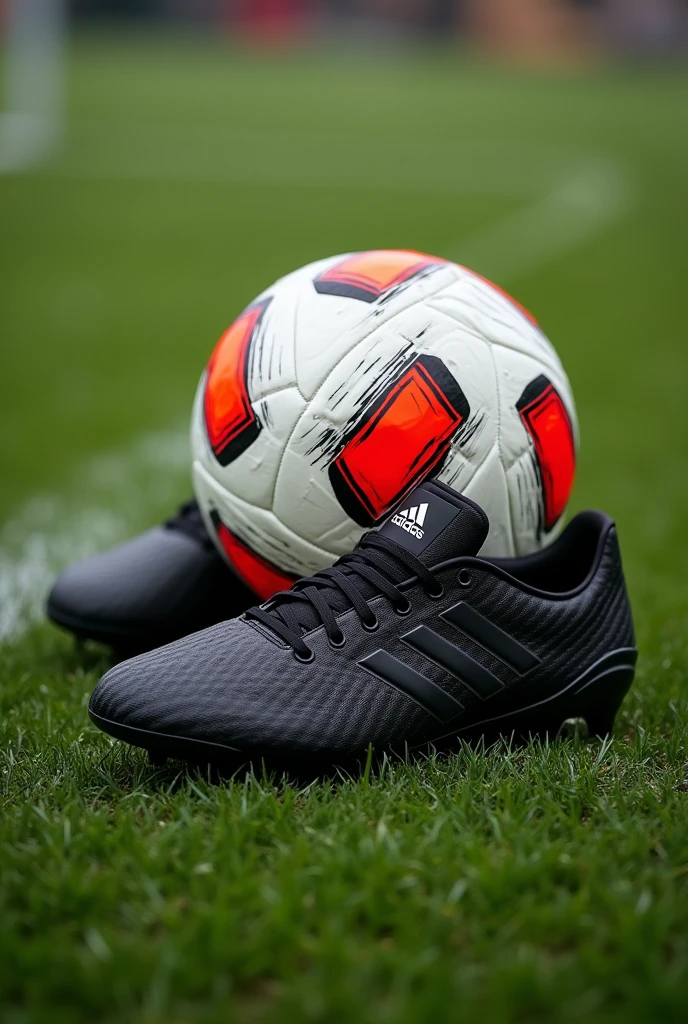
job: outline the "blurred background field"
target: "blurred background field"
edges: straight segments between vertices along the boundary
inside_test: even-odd
[[[683,555],[681,524],[685,520],[683,371],[686,365],[683,304],[686,263],[686,74],[680,62],[613,64],[598,58],[523,67],[448,45],[362,32],[343,47],[329,34],[316,46],[306,37],[249,45],[229,35],[162,31],[158,22],[94,33],[92,20],[69,43],[63,143],[36,167],[0,177],[0,344],[1,518],[8,523],[3,552],[31,542],[34,561],[59,562],[154,519],[188,491],[184,434],[196,381],[217,337],[243,306],[275,277],[322,255],[369,247],[410,247],[457,259],[493,278],[534,311],[564,359],[578,400],[583,438],[575,505],[598,504],[617,516],[642,569],[650,553],[673,570]],[[91,487],[105,533],[72,528],[67,520],[89,507]],[[48,568],[25,575],[23,586],[45,586]],[[67,491],[75,498],[69,510],[59,502]]]
[[[312,259],[357,248],[412,247],[460,261],[496,280],[535,313],[561,355],[577,397],[582,443],[573,508],[600,506],[618,519],[641,646],[641,668],[620,729],[630,760],[620,763],[615,823],[605,817],[594,856],[608,843],[599,874],[612,886],[616,842],[623,846],[624,823],[648,813],[647,831],[660,845],[670,807],[675,831],[644,885],[672,908],[649,927],[648,955],[670,972],[648,982],[646,1007],[678,1020],[685,1003],[687,953],[678,925],[686,909],[685,750],[688,595],[687,245],[688,76],[682,60],[686,5],[637,3],[628,19],[615,4],[554,4],[558,17],[540,19],[534,2],[510,26],[491,3],[492,20],[476,24],[462,5],[248,5],[218,19],[218,5],[154,6],[115,19],[125,5],[81,3],[71,13],[60,143],[32,165],[0,175],[0,633],[2,652],[5,842],[14,866],[3,891],[12,928],[3,938],[17,974],[9,988],[17,1022],[49,936],[72,942],[75,1002],[110,960],[93,936],[87,901],[61,891],[36,946],[42,889],[22,871],[53,857],[23,810],[27,795],[57,827],[64,808],[59,787],[71,771],[115,804],[133,788],[165,802],[141,763],[116,763],[117,784],[93,775],[110,748],[87,724],[83,701],[98,673],[76,661],[67,641],[36,621],[51,574],[69,561],[155,522],[189,493],[186,428],[197,379],[218,335],[249,300],[276,277]],[[531,951],[543,1003],[514,1002],[534,1015],[555,1005],[560,965],[545,936],[506,922]],[[607,1007],[605,984],[585,959],[573,964],[569,990],[592,993],[580,1012]],[[88,845],[91,809],[70,794],[85,837],[76,864],[100,864],[108,845]],[[619,957],[615,1004],[632,1017],[634,961]],[[101,910],[105,930],[127,944],[115,879]],[[352,969],[351,1004],[360,1014],[379,989],[363,967]],[[170,983],[145,1020],[174,1011],[182,981]],[[336,1020],[336,1009],[315,981],[312,1019]],[[112,1019],[135,1004],[145,980],[120,997],[114,978]],[[666,785],[664,811],[639,809],[641,791]],[[649,854],[638,837],[625,868],[642,876]],[[440,947],[435,964],[438,992],[455,969]],[[375,951],[377,941],[353,921],[347,941]],[[355,891],[366,898],[366,880],[349,865],[339,865]],[[644,779],[636,744],[644,729],[652,736]],[[208,813],[189,789],[189,803],[160,815]],[[569,840],[583,861],[593,854],[577,825]],[[179,946],[171,933],[152,940],[150,957]],[[84,1020],[108,1016],[90,988]],[[415,778],[399,800],[411,808],[424,791]],[[568,781],[564,761],[551,786],[555,805]],[[262,1019],[263,994],[252,994],[245,1019]],[[462,980],[470,999],[479,999],[481,980],[467,972]],[[605,934],[606,908],[584,905]],[[485,808],[485,820],[503,821],[504,804]],[[583,926],[569,905],[573,946]],[[188,861],[203,860],[203,828]],[[623,773],[633,766],[636,788],[623,789]],[[42,776],[40,752],[58,750]],[[359,823],[374,813],[366,803],[353,813]],[[511,1019],[511,1009],[493,1005],[495,1019]],[[467,961],[482,954],[467,938]],[[253,967],[243,962],[236,976],[251,978]],[[580,771],[599,772],[592,755]],[[277,796],[262,802],[278,815]],[[322,807],[308,827],[328,819]],[[506,930],[497,945],[510,950]]]

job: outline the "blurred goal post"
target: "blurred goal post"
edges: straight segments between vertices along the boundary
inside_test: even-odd
[[[46,160],[59,144],[63,136],[66,51],[66,0],[0,0],[0,44],[2,56],[4,106],[0,113],[0,173],[11,173],[31,169]]]

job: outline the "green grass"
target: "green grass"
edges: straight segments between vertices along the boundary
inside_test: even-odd
[[[42,172],[0,180],[0,572],[8,572],[2,598],[11,601],[23,559],[43,543],[31,530],[42,530],[55,569],[78,543],[99,544],[78,516],[80,508],[116,512],[112,535],[154,522],[189,486],[183,457],[140,460],[137,438],[183,427],[200,370],[225,323],[270,279],[312,258],[352,248],[406,246],[468,259],[476,235],[536,197],[542,182],[583,157],[611,161],[628,182],[633,198],[622,216],[580,243],[498,280],[536,313],[562,355],[577,397],[583,441],[573,507],[601,506],[618,519],[641,651],[636,683],[621,712],[613,742],[469,751],[412,765],[389,763],[381,774],[332,782],[241,776],[217,783],[172,764],[160,769],[90,727],[87,698],[107,660],[103,651],[77,648],[46,624],[34,624],[1,645],[0,1016],[9,1022],[406,1021],[684,1020],[688,1011],[688,419],[685,413],[688,137],[684,129],[688,79],[683,71],[613,70],[552,75],[491,69],[444,54],[249,56],[207,46],[89,40],[76,46],[71,64],[69,141],[56,163]],[[505,254],[488,252],[477,269],[490,274]],[[508,182],[536,178],[530,197]],[[479,187],[493,170],[506,188]]]

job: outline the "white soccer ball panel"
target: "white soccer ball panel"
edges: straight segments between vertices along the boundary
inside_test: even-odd
[[[546,367],[540,360],[509,349],[495,347],[492,352],[499,386],[500,448],[503,462],[506,469],[513,465],[530,446],[528,435],[517,407],[527,387],[540,376],[545,376],[552,383],[565,405],[577,442],[578,426],[571,388],[561,364],[556,365],[551,362]]]
[[[496,286],[465,268],[457,268],[458,273],[455,281],[428,300],[431,306],[441,310],[465,327],[494,346],[502,346],[538,359],[553,372],[561,371],[561,364],[551,344],[538,325],[530,318],[530,314]]]
[[[398,316],[402,311],[424,300],[452,280],[455,272],[452,264],[437,263],[422,276],[409,282],[395,291],[384,303],[371,303],[344,296],[317,293],[313,281],[321,270],[305,276],[300,282],[296,320],[296,341],[295,356],[299,389],[305,398],[313,398],[334,367],[362,340],[378,329],[380,325]],[[332,270],[354,254],[346,254],[333,258],[325,269]]]
[[[253,444],[228,467],[231,472],[231,484],[233,493],[244,501],[269,509],[273,508],[275,485],[288,441],[294,428],[306,405],[297,388],[289,388],[266,396],[253,405],[263,427]]]
[[[192,469],[194,489],[202,511],[205,524],[211,537],[217,538],[216,527],[212,519],[213,512],[217,512],[223,524],[241,541],[258,555],[279,569],[294,577],[310,574],[331,564],[334,560],[334,556],[294,533],[278,519],[272,511],[258,508],[240,499],[211,476],[200,462],[194,461]],[[225,559],[232,565],[219,543],[218,548]]]
[[[465,487],[477,467],[484,461],[496,442],[498,422],[494,416],[490,416],[487,411],[497,406],[497,385],[490,349],[483,340],[433,309],[423,307],[415,312],[430,322],[427,332],[414,343],[418,350],[438,357],[456,380],[466,397],[470,408],[470,414],[451,440],[450,451],[437,478],[461,491]]]
[[[254,405],[264,396],[284,388],[292,388],[296,386],[294,323],[298,289],[292,284],[273,288],[258,301],[268,303],[252,340],[247,368],[249,392]]]
[[[285,453],[275,488],[273,507],[275,514],[282,523],[296,535],[306,538],[316,546],[327,552],[330,563],[341,554],[352,549],[365,531],[345,515],[331,487],[325,467],[314,466],[307,456],[290,446]]]
[[[307,405],[296,388],[292,387],[268,394],[259,401],[252,404],[262,428],[252,444],[224,469],[221,481],[238,497],[259,507],[269,509],[273,507],[274,492],[280,464],[293,429]],[[202,426],[203,380],[197,392],[196,404],[200,403],[201,415],[194,416],[194,426],[192,430],[192,451],[211,476],[218,476],[217,463]]]
[[[509,497],[515,554],[520,555],[527,555],[550,543],[562,530],[564,522],[563,516],[549,532],[542,529],[542,499],[540,491],[541,484],[535,461],[531,451],[525,451],[505,472]]]
[[[484,509],[489,509],[490,529],[479,554],[487,556],[514,556],[516,552],[511,522],[509,495],[506,479],[497,448],[495,447],[474,474],[462,493],[476,502]]]

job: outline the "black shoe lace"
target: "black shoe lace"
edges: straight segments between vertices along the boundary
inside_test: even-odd
[[[290,646],[299,660],[310,661],[314,655],[303,639],[302,633],[323,623],[331,645],[342,647],[346,639],[336,621],[336,615],[353,606],[365,629],[372,630],[378,626],[377,617],[368,602],[373,596],[384,595],[399,614],[407,614],[411,605],[397,584],[411,577],[419,579],[428,595],[436,597],[442,592],[441,586],[430,570],[414,555],[387,537],[371,531],[364,536],[355,550],[342,556],[333,567],[297,581],[291,590],[280,592],[263,605],[250,608],[245,615],[267,627]]]
[[[166,529],[175,530],[186,534],[207,547],[212,546],[212,541],[205,527],[198,503],[195,499],[190,499],[182,503],[175,515],[167,519],[163,524]]]

